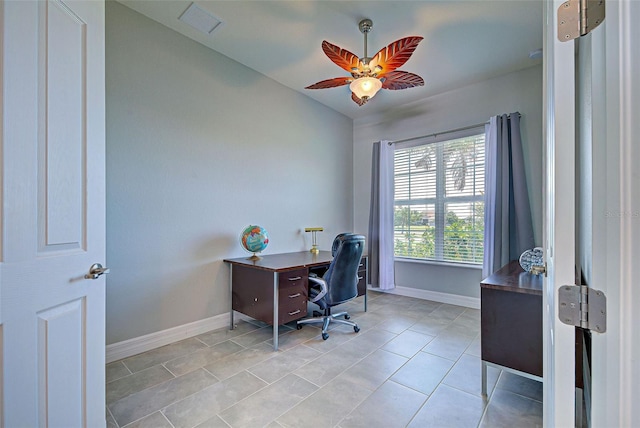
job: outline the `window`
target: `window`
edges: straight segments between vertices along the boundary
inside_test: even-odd
[[[394,153],[394,254],[398,257],[482,265],[483,255],[485,152],[485,137],[483,128],[474,128],[471,135],[447,140],[408,146],[396,146]]]

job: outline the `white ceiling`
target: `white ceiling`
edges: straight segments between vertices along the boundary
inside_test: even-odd
[[[188,0],[119,0],[125,5],[245,65],[354,119],[377,113],[464,85],[532,66],[541,62],[529,58],[529,52],[542,48],[543,5],[542,0],[502,0],[348,1],[326,0],[253,1],[237,0],[195,1],[198,6],[216,16],[224,23],[210,35],[201,33],[178,19],[192,2]],[[379,50],[395,40],[408,36],[424,36],[410,60],[399,69],[419,74],[425,81],[425,86],[398,91],[382,90],[364,106],[359,107],[352,101],[348,86],[318,90],[304,90],[306,86],[328,78],[347,76],[346,72],[331,62],[321,50],[321,41],[326,40],[363,57],[363,37],[357,26],[362,18],[372,18],[373,28],[368,37],[368,53],[371,57]]]

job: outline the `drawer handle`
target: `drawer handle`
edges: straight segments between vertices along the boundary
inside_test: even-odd
[[[295,293],[297,294],[290,295],[287,297],[291,298],[295,298],[301,296],[301,293]]]
[[[299,308],[298,310],[291,312],[288,313],[289,316],[295,315],[301,312],[301,311]]]
[[[364,264],[362,263],[360,263],[359,266],[360,267],[364,266]]]
[[[358,280],[362,280],[364,278],[362,277],[358,277]]]
[[[297,277],[288,278],[289,281],[296,281],[302,279],[302,277],[301,276],[297,276]]]

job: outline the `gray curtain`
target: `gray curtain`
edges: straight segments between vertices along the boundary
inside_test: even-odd
[[[373,143],[372,158],[371,189],[371,195],[368,239],[369,273],[370,285],[382,289],[391,289],[395,287],[394,268],[393,227],[393,149],[387,141]]]
[[[380,143],[376,141],[373,145],[372,154],[371,184],[370,212],[368,233],[369,279],[371,284],[379,284],[379,250],[380,230],[379,226],[380,222],[379,201],[379,175],[380,153]]]
[[[492,117],[486,128],[486,148],[487,166],[485,178],[485,220],[483,277],[487,277],[511,260],[517,260],[522,252],[534,247],[534,240],[531,211],[526,180],[520,129],[520,114],[516,112],[510,114]]]

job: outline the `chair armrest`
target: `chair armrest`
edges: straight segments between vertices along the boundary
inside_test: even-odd
[[[319,285],[321,289],[319,293],[314,297],[310,301],[314,303],[321,299],[322,298],[327,294],[328,289],[326,283],[323,279],[311,276],[309,276],[308,280]]]

